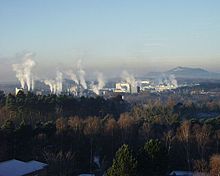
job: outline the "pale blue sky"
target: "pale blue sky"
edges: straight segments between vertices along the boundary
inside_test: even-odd
[[[201,67],[220,72],[220,0],[0,0],[0,76],[10,72],[10,64],[18,61],[20,54],[27,51],[35,53],[35,59],[38,63],[38,71],[43,70],[48,70],[49,67],[66,67],[74,64],[77,59],[82,58],[85,66],[89,70],[103,70],[109,73],[114,69],[118,73],[121,67],[139,73],[162,69],[163,70],[179,65],[188,66]]]

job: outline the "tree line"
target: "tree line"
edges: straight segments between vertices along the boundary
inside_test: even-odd
[[[183,103],[177,102],[170,99],[165,103],[157,101],[145,104],[131,105],[123,100],[120,96],[109,99],[105,99],[101,97],[93,98],[77,98],[66,96],[58,96],[54,95],[42,96],[38,96],[30,93],[26,94],[21,93],[16,96],[9,94],[7,96],[0,92],[0,118],[1,122],[0,135],[0,160],[6,160],[14,158],[26,161],[33,159],[49,163],[49,175],[75,175],[88,172],[99,174],[132,176],[135,175],[165,175],[174,170],[192,170],[196,172],[209,172],[213,175],[218,172],[219,164],[220,136],[220,118],[203,119],[189,118],[185,118],[182,113],[191,111],[193,106],[197,111],[201,104]],[[210,102],[207,102],[206,107],[210,106]]]

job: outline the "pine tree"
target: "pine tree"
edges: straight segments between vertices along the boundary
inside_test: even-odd
[[[159,140],[155,140],[151,139],[144,145],[143,149],[140,150],[138,157],[138,169],[139,175],[146,175],[156,176],[165,175],[167,170],[167,165],[168,161],[167,152],[165,148]]]
[[[107,172],[107,176],[133,176],[137,175],[137,163],[136,159],[132,156],[132,152],[130,151],[129,146],[124,144],[116,153],[115,160],[114,158],[113,163],[111,167],[112,168],[109,168]]]

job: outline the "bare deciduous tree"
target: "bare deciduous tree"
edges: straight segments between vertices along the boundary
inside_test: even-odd
[[[109,118],[106,123],[105,126],[105,131],[106,133],[111,135],[112,139],[110,140],[112,140],[111,144],[112,146],[111,145],[112,149],[112,157],[113,155],[114,142],[113,138],[115,133],[118,129],[118,125],[115,119],[113,118]]]
[[[190,134],[191,125],[189,121],[184,121],[181,125],[179,129],[178,130],[178,137],[181,142],[182,142],[186,152],[186,157],[189,171],[190,169],[190,142],[191,132]]]
[[[144,122],[142,126],[139,130],[139,133],[141,136],[145,141],[149,139],[150,137],[151,130],[151,126],[150,123]]]
[[[175,138],[175,134],[172,130],[168,130],[170,131],[164,132],[164,136],[163,136],[165,143],[166,149],[167,147],[168,154],[168,156],[172,147],[172,144]]]
[[[60,151],[56,153],[46,151],[45,153],[44,151],[44,158],[49,165],[49,174],[53,175],[62,176],[66,176],[74,174],[74,154],[71,153],[73,152],[64,152]]]
[[[77,116],[73,117],[70,117],[68,121],[68,126],[72,129],[73,129],[74,132],[81,132],[83,128],[83,123],[81,119]]]
[[[113,118],[109,118],[106,123],[105,126],[106,126],[105,131],[107,133],[111,134],[111,136],[113,136],[115,131],[118,129],[118,125],[115,119]]]
[[[84,134],[89,136],[90,138],[90,171],[92,170],[93,156],[93,141],[96,135],[100,132],[101,126],[100,119],[99,119],[96,117],[88,117],[90,118],[86,119],[84,123],[85,123],[84,130]]]
[[[198,125],[194,128],[194,132],[195,138],[197,142],[198,146],[198,150],[201,155],[201,159],[204,159],[205,152],[205,148],[209,140],[209,138],[211,131],[211,127],[205,124],[202,127]]]
[[[220,176],[220,155],[216,155],[218,154],[214,155],[210,158],[210,175],[213,176]]]
[[[214,136],[214,137],[216,140],[216,153],[220,152],[219,151],[219,146],[220,134],[220,130],[216,130]]]
[[[205,160],[201,159],[203,160],[194,160],[193,163],[193,169],[195,172],[208,173],[208,164]]]
[[[56,121],[56,128],[58,132],[61,132],[67,129],[67,123],[66,118],[65,120],[62,116],[60,119],[59,117]]]
[[[118,122],[120,128],[122,133],[122,138],[123,142],[124,142],[129,139],[129,138],[132,133],[133,129],[132,129],[135,123],[135,121],[130,117],[128,113],[125,113],[121,114],[119,119]]]

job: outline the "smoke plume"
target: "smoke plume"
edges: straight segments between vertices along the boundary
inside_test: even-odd
[[[56,83],[56,94],[60,94],[62,91],[62,86],[63,76],[62,72],[58,71],[57,70]]]
[[[158,80],[158,84],[161,85],[167,85],[168,86],[177,88],[178,86],[177,79],[176,81],[175,75],[166,75],[164,74],[160,76]]]
[[[66,75],[70,77],[70,79],[76,83],[78,86],[79,82],[77,78],[77,76],[72,70],[68,70],[66,73]]]
[[[34,80],[32,70],[35,65],[36,65],[34,61],[33,59],[32,61],[33,54],[31,53],[26,53],[24,57],[24,61],[21,63],[17,64],[13,64],[12,67],[15,72],[16,72],[16,76],[19,81],[21,85],[21,89],[22,87],[23,89],[27,87],[28,91],[33,90],[34,88]]]
[[[79,60],[77,66],[78,69],[79,83],[84,89],[87,89],[87,85],[85,79],[85,72],[82,67],[82,63],[81,62],[83,61]]]
[[[178,85],[177,81],[175,77],[175,75],[171,75],[169,76],[170,84],[174,86],[174,87],[178,87]]]
[[[50,91],[53,95],[54,91],[54,87],[55,81],[53,80],[46,80],[44,81],[45,85],[48,85],[50,89]]]
[[[124,81],[132,86],[135,86],[136,85],[136,81],[133,75],[129,74],[125,69],[122,73],[121,77],[123,81]]]
[[[97,73],[97,84],[96,85],[92,85],[92,91],[98,95],[99,94],[99,90],[101,90],[105,85],[105,83],[104,78],[102,73]]]
[[[44,83],[49,86],[50,90],[51,93],[54,94],[61,94],[62,90],[63,75],[62,72],[58,71],[57,71],[55,80],[45,80]]]

